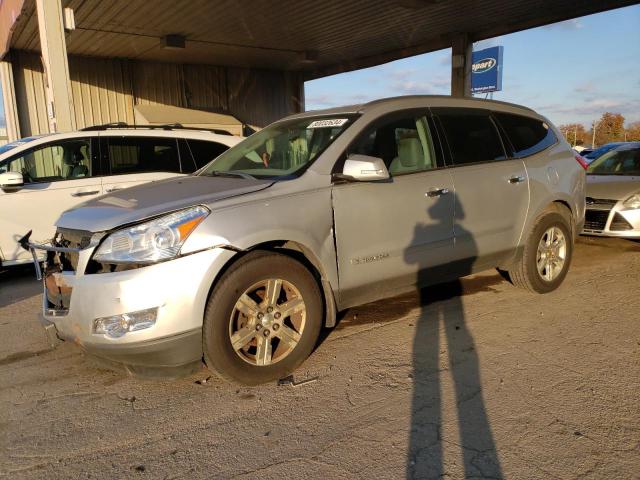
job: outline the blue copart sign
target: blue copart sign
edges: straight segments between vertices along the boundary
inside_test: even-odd
[[[502,90],[503,46],[498,46],[472,52],[472,59],[471,86],[471,93],[485,93]]]

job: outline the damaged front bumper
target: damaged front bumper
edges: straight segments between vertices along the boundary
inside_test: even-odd
[[[87,267],[98,242],[91,242],[83,248],[62,244],[55,239],[46,244],[31,243],[27,234],[21,241],[21,245],[32,252],[37,276],[43,281],[44,295],[41,321],[51,344],[57,343],[57,338],[73,341],[95,357],[123,366],[130,372],[145,375],[154,369],[180,369],[202,361],[202,326],[205,307],[211,285],[224,265],[235,253],[220,247],[182,256],[168,261],[129,270],[98,273],[86,273]],[[157,309],[155,324],[143,330],[129,332],[118,338],[111,338],[104,334],[94,333],[94,320],[101,318],[120,315],[152,308]],[[46,251],[45,268],[40,268],[37,251]]]

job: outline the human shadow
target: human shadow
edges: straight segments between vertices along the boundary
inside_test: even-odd
[[[417,263],[421,307],[413,343],[413,390],[409,446],[406,470],[406,478],[439,478],[448,473],[443,457],[444,444],[449,445],[448,451],[457,451],[461,448],[465,477],[502,478],[502,472],[483,398],[478,357],[473,338],[465,323],[465,314],[461,296],[463,292],[461,281],[455,280],[429,288],[424,287],[470,274],[477,257],[477,248],[472,236],[459,225],[451,225],[451,199],[440,197],[427,211],[428,223],[416,225],[414,239],[432,238],[449,225],[455,229],[456,238],[462,239],[459,246],[465,253],[465,259],[447,262],[443,265],[434,265],[434,260],[420,259],[413,249],[407,248],[404,259],[409,263]],[[444,438],[443,430],[443,411],[442,376],[452,375],[455,394],[455,407],[446,411],[457,413],[460,446],[454,438]],[[462,207],[456,198],[453,207],[457,220],[465,217]],[[447,464],[456,463],[458,458],[449,458]],[[440,343],[443,329],[446,346]],[[451,260],[455,259],[455,252],[451,250]]]

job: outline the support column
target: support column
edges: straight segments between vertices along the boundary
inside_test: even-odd
[[[452,40],[452,60],[451,83],[451,96],[458,97],[471,96],[471,70],[472,48],[473,44],[470,40],[469,34],[457,34]]]
[[[6,59],[0,62],[0,79],[2,91],[8,142],[11,142],[21,138],[16,98],[12,66],[11,62]]]
[[[66,46],[65,33],[62,14],[61,0],[36,0],[40,42],[46,82],[47,104],[47,110],[51,132],[70,131],[76,129]]]

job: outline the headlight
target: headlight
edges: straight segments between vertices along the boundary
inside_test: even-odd
[[[98,248],[94,256],[94,260],[105,263],[150,263],[175,257],[183,244],[199,223],[207,217],[209,210],[201,206],[196,206],[160,217],[150,221],[117,231],[108,235]]]
[[[633,195],[627,199],[623,202],[623,206],[627,208],[635,209],[640,208],[640,193],[638,193]]]

